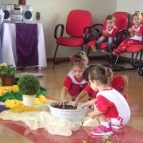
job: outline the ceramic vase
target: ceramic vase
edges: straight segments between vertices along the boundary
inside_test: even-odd
[[[23,95],[23,105],[28,106],[34,106],[35,100],[36,95]]]

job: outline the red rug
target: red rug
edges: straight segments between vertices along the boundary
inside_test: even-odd
[[[105,137],[98,136],[94,136],[90,134],[91,128],[85,128],[81,127],[79,131],[73,132],[72,136],[68,137],[63,136],[53,135],[49,134],[48,132],[43,129],[39,129],[35,131],[31,130],[21,122],[3,121],[1,119],[0,123],[9,128],[22,135],[27,138],[31,140],[35,143],[94,143],[104,141],[106,140]],[[114,134],[109,138],[108,139],[109,143],[143,143],[143,132],[140,131],[127,126],[120,130],[114,131]]]

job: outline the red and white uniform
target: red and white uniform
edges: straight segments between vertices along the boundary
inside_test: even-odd
[[[85,93],[87,93],[90,97],[95,98],[96,98],[96,96],[98,92],[99,91],[95,91],[89,86],[91,85],[87,84],[84,89],[83,89]]]
[[[102,30],[106,30],[108,33],[108,35],[102,34],[102,36],[104,36],[108,38],[111,37],[115,37],[116,34],[118,30],[119,29],[115,26],[111,28],[106,26],[104,26]]]
[[[94,106],[96,108],[101,112],[104,114],[111,124],[112,125],[116,126],[121,127],[127,124],[130,119],[131,114],[129,106],[127,102],[123,96],[117,91],[115,89],[111,88],[112,89],[106,89],[101,91],[97,93],[96,99],[97,99]]]
[[[73,71],[70,71],[64,81],[63,86],[65,86],[68,90],[70,95],[73,96],[77,96],[83,89],[87,83],[87,81],[83,79],[80,79],[80,80],[75,77],[74,76],[72,72]]]
[[[133,44],[140,44],[142,40],[143,30],[143,25],[142,24],[140,25],[137,27],[136,27],[133,25],[132,27],[135,31],[140,33],[142,35],[140,36],[135,35],[129,38],[130,39],[125,39],[118,47],[116,50],[123,52],[124,51],[130,46]],[[125,49],[123,49],[124,46]]]
[[[137,27],[135,27],[134,24],[131,28],[136,32],[143,34],[143,25],[142,24],[140,25]],[[130,38],[131,39],[141,41],[142,41],[142,36],[139,36],[135,35]]]
[[[110,86],[117,90],[117,91],[122,92],[124,87],[124,82],[123,77],[119,75],[120,76],[114,76],[112,82],[111,80]],[[99,91],[95,91],[89,86],[91,85],[87,84],[84,89],[85,92],[90,96],[94,98],[96,98],[96,96],[98,92]],[[128,93],[125,93],[125,95],[123,95],[126,99],[128,97]]]

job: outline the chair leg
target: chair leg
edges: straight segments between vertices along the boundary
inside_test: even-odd
[[[91,49],[92,48],[88,47],[87,56],[89,56],[89,54]]]
[[[53,63],[56,64],[59,62],[56,62],[56,57],[59,45],[57,44],[55,52],[53,58]]]
[[[109,51],[109,53],[110,63],[113,64],[113,59],[112,50],[110,46]]]
[[[135,68],[137,68],[139,63],[138,61],[137,63],[137,57],[138,59],[139,52],[137,53],[136,54],[134,59],[134,54],[136,53],[132,53],[131,65]]]
[[[83,52],[83,45],[81,45],[81,49]]]
[[[115,71],[116,69],[117,63],[120,56],[121,55],[118,55],[114,63],[113,62],[112,60],[111,67],[112,65],[112,70]]]
[[[140,57],[138,67],[138,74],[141,76],[143,76],[143,66],[141,62],[142,58],[143,51],[140,52]]]

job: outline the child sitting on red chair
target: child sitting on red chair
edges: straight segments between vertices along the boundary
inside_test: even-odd
[[[113,43],[114,41],[115,34],[116,34],[118,30],[116,26],[115,25],[115,21],[116,21],[114,16],[112,15],[108,15],[106,19],[106,23],[102,30],[102,36],[96,41],[95,41],[94,45],[91,45],[92,50],[95,51],[97,50],[97,46],[98,48],[102,43],[106,41],[108,42],[108,46],[107,49],[104,50],[107,51],[105,50],[109,51],[109,49]]]
[[[118,47],[118,48],[113,51],[112,54],[114,55],[118,55],[126,51],[128,48],[129,47],[133,44],[140,44],[142,40],[143,30],[142,20],[142,16],[140,12],[139,11],[135,12],[132,16],[132,18],[133,26],[127,30],[130,32],[130,37],[129,39],[125,39]]]

